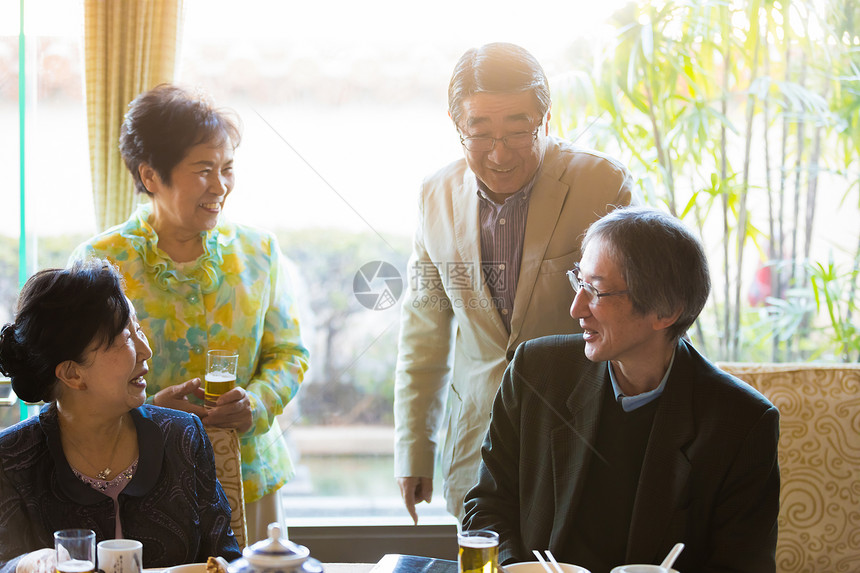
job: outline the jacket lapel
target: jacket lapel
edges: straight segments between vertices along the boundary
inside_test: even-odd
[[[541,171],[529,198],[528,213],[519,275],[511,320],[511,328],[510,341],[517,340],[531,299],[548,244],[556,229],[556,225],[570,188],[560,180],[565,165],[555,160],[558,153],[558,146],[551,138],[548,142],[543,164],[553,168]]]
[[[473,275],[474,294],[481,299],[489,301],[491,297],[489,290],[484,280],[481,265],[481,235],[476,176],[468,167],[464,172],[462,186],[456,191],[452,201],[455,239],[458,252],[462,260]],[[482,304],[473,312],[484,314],[504,341],[508,339],[508,333],[494,305],[490,304]],[[443,260],[440,264],[447,264]]]
[[[581,496],[589,461],[596,453],[593,448],[600,416],[601,397],[606,382],[607,372],[605,363],[592,364],[585,370],[567,400],[566,409],[569,413],[568,418],[560,421],[559,425],[551,432],[551,448],[554,495],[554,519],[549,547],[559,549],[564,547],[570,537],[570,529],[579,500]],[[558,511],[558,508],[568,508],[564,511]],[[560,407],[561,413],[566,410]]]
[[[658,563],[676,540],[669,540],[665,538],[675,512],[687,504],[690,464],[685,448],[693,439],[695,430],[692,415],[692,390],[690,370],[690,357],[685,343],[680,341],[670,376],[656,412],[639,481],[628,539],[627,563]]]

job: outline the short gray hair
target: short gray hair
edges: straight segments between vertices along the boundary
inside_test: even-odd
[[[241,142],[241,131],[238,117],[233,112],[215,108],[213,102],[202,92],[189,90],[170,84],[162,84],[138,95],[129,105],[120,130],[119,151],[133,179],[136,192],[151,195],[143,183],[139,171],[140,165],[145,163],[151,166],[165,183],[170,184],[172,171],[186,156],[193,146],[203,143],[220,143],[227,140],[234,150]]]
[[[448,98],[449,112],[454,123],[459,127],[462,114],[462,105],[464,100],[476,93],[513,93],[531,90],[535,98],[536,106],[542,117],[546,114],[551,102],[550,91],[545,73],[539,62],[525,48],[509,43],[491,43],[478,48],[473,48],[464,53],[456,65],[448,89]]]
[[[654,208],[646,207],[624,207],[613,211],[591,225],[587,231],[582,246],[583,252],[591,242],[601,242],[622,272],[635,311],[642,314],[653,312],[662,317],[669,316],[680,310],[680,315],[674,324],[667,329],[667,335],[675,340],[683,336],[696,319],[707,301],[710,291],[710,278],[706,255],[699,239],[677,218]]]

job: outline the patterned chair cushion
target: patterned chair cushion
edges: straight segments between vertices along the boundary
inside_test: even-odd
[[[247,535],[245,517],[243,488],[241,474],[241,462],[238,436],[236,430],[224,428],[205,427],[213,448],[216,467],[216,475],[228,499],[232,513],[231,526],[241,549],[245,547]]]
[[[781,486],[778,541],[776,555],[778,573],[812,572],[843,573],[860,571],[860,365],[774,364],[751,364],[725,363],[718,366],[747,382],[764,394],[779,410],[781,415],[778,459],[781,472]]]

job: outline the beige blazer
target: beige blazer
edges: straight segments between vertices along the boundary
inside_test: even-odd
[[[403,302],[395,382],[395,476],[432,476],[440,436],[443,491],[449,512],[462,519],[464,494],[476,483],[482,442],[489,424],[492,402],[514,350],[523,341],[545,335],[578,332],[578,326],[568,313],[574,295],[565,273],[580,259],[581,235],[591,223],[615,207],[631,203],[632,179],[622,164],[599,153],[578,149],[559,139],[549,138],[543,162],[530,197],[521,264],[510,329],[508,334],[481,276],[479,205],[476,177],[461,158],[424,180],[420,194],[418,223],[406,277],[407,287]]]

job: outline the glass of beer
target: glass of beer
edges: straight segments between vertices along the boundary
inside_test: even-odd
[[[54,532],[56,559],[56,573],[92,573],[96,572],[95,563],[95,532],[87,529],[67,529]]]
[[[498,568],[498,554],[499,538],[497,533],[489,530],[473,530],[458,532],[458,543],[459,547],[458,558],[460,573],[496,573]]]
[[[235,387],[238,359],[238,353],[230,350],[209,350],[207,354],[207,369],[204,381],[204,406],[210,408],[215,407],[218,397]]]

